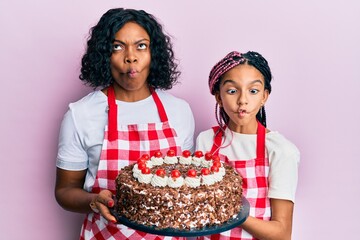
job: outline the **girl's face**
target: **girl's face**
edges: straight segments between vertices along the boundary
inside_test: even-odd
[[[115,81],[115,89],[126,94],[135,93],[142,98],[141,95],[148,95],[149,91],[146,81],[150,71],[151,56],[150,47],[150,38],[145,29],[135,22],[127,22],[115,35],[115,39],[112,46],[112,54],[110,60],[112,75]],[[137,98],[132,100],[138,100]]]
[[[232,131],[248,134],[255,134],[257,129],[257,124],[256,115],[260,109],[265,103],[269,94],[267,90],[265,90],[264,79],[263,75],[253,66],[245,64],[241,64],[226,72],[221,78],[220,87],[220,91],[215,94],[216,99],[218,103],[224,110],[230,118],[228,126]]]

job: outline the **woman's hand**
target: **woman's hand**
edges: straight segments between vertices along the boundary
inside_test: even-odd
[[[111,222],[116,223],[116,218],[112,215],[111,214],[109,208],[113,207],[114,205],[115,204],[113,198],[112,200],[112,195],[111,191],[107,190],[102,190],[101,192],[94,197],[90,204],[91,209],[95,212],[99,213],[106,219]]]
[[[56,199],[60,206],[67,210],[75,212],[86,213],[93,211],[97,211],[104,216],[107,220],[115,223],[116,221],[115,217],[110,214],[109,207],[114,207],[114,201],[112,198],[112,193],[108,190],[103,190],[98,194],[86,192],[83,188],[86,174],[86,170],[78,171],[71,171],[58,168],[57,167],[56,178],[55,195]],[[92,206],[91,208],[90,203]]]

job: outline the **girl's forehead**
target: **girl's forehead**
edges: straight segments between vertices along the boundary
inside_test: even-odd
[[[254,67],[254,66],[246,64],[241,64],[239,65],[238,65],[224,73],[222,77],[220,78],[223,80],[228,78],[235,79],[251,79],[264,81],[264,77],[259,70]]]

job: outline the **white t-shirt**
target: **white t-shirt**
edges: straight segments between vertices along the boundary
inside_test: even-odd
[[[84,187],[86,190],[90,190],[93,184],[95,179],[102,146],[104,137],[104,131],[108,121],[108,110],[107,96],[99,90],[91,93],[76,102],[69,105],[69,109],[65,115],[61,125],[56,166],[62,169],[74,171],[88,169]],[[157,90],[156,91],[165,109],[170,125],[177,132],[176,143],[184,150],[194,151],[194,145],[193,138],[195,125],[192,111],[188,103],[183,100],[163,91]],[[122,125],[146,123],[156,123],[161,122],[153,97],[151,96],[143,100],[135,102],[130,102],[116,101],[118,108],[118,124]]]
[[[300,153],[296,146],[279,133],[275,131],[266,133],[265,148],[266,146],[266,153],[269,160],[269,188],[268,197],[271,198],[290,200],[294,202],[298,176],[298,167],[300,160]],[[256,144],[257,134],[242,134],[233,132],[226,127],[225,134],[225,139],[223,144],[224,148],[220,148],[219,153],[226,156],[231,160],[239,160],[256,159]],[[213,144],[214,133],[212,129],[209,129],[199,134],[196,141],[196,150],[210,151]]]

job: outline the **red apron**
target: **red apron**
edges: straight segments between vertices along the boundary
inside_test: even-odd
[[[152,96],[156,104],[161,121],[161,123],[135,124],[118,126],[117,121],[117,106],[113,86],[108,87],[108,103],[109,107],[108,116],[108,126],[105,127],[104,139],[99,162],[97,175],[91,192],[98,193],[104,189],[108,189],[115,195],[115,180],[121,168],[135,162],[141,155],[146,153],[152,155],[159,150],[164,154],[170,149],[174,149],[177,155],[181,153],[181,147],[176,144],[175,137],[177,136],[175,130],[170,127],[165,110],[156,92],[152,90]],[[99,214],[95,213],[89,213],[85,219],[82,227],[80,239],[135,239],[164,239],[164,236],[158,236],[131,229],[123,225],[109,222]],[[170,236],[165,239],[172,239]]]
[[[219,127],[213,127],[214,133],[218,133],[215,137],[211,152],[216,155],[219,154],[220,158],[232,166],[239,172],[243,179],[243,196],[250,202],[250,208],[249,215],[264,220],[270,220],[271,214],[270,201],[268,197],[268,185],[269,163],[268,158],[265,157],[265,136],[266,130],[264,126],[258,122],[257,139],[256,153],[257,151],[256,159],[244,160],[229,159],[219,153],[219,146],[221,146],[222,138],[222,132],[218,131]],[[240,227],[236,227],[228,231],[206,237],[203,239],[240,240],[251,240],[255,239],[247,232]]]

